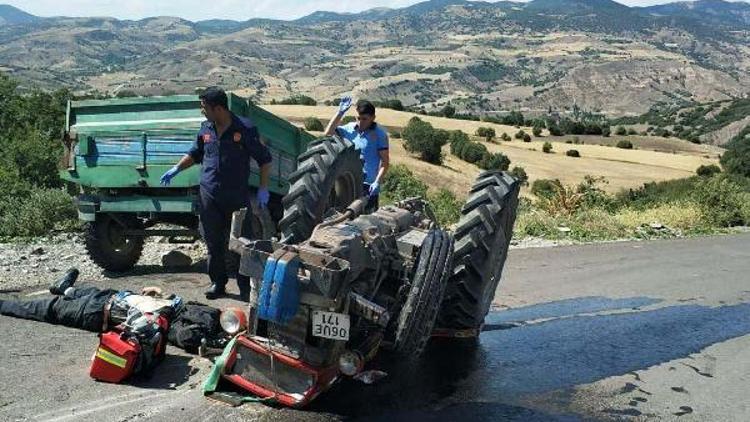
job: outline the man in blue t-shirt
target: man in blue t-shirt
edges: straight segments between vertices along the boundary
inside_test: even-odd
[[[388,135],[385,129],[375,123],[375,106],[368,101],[359,101],[356,106],[357,115],[357,121],[342,126],[338,126],[341,120],[353,103],[351,97],[345,96],[341,100],[337,114],[331,119],[326,130],[326,135],[331,136],[335,133],[341,137],[350,140],[360,152],[360,156],[363,161],[364,181],[364,190],[369,194],[368,211],[377,209],[381,182],[389,166],[389,146]]]

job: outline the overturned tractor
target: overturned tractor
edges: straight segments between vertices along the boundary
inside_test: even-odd
[[[246,331],[240,334],[228,354],[221,377],[261,397],[270,397],[287,406],[304,406],[343,376],[355,376],[382,350],[404,359],[417,359],[432,336],[477,337],[500,279],[515,219],[519,184],[505,172],[482,172],[472,189],[454,234],[439,227],[426,201],[413,197],[364,215],[365,197],[343,205],[334,199],[362,193],[354,189],[359,160],[351,144],[336,138],[324,138],[313,143],[307,153],[303,153],[288,196],[284,200],[285,214],[280,224],[281,241],[253,240],[242,236],[242,211],[235,218],[229,247],[241,256],[240,272],[250,276],[254,291],[247,311]]]

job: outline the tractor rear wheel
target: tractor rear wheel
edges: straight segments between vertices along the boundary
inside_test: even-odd
[[[405,358],[416,358],[421,354],[431,336],[433,328],[440,306],[451,269],[454,244],[452,234],[440,230],[433,230],[428,235],[422,245],[406,300],[400,311],[396,327],[394,346],[394,351],[399,355]]]
[[[477,336],[489,310],[499,282],[507,255],[518,205],[519,182],[506,172],[488,171],[480,174],[471,189],[470,195],[461,212],[461,217],[454,234],[456,242],[453,267],[436,325],[438,331],[457,332],[470,330],[469,336]]]
[[[301,242],[309,238],[315,226],[320,223],[332,208],[340,212],[363,194],[363,171],[359,153],[350,141],[334,136],[317,139],[310,143],[307,151],[299,156],[297,170],[289,176],[290,187],[287,195],[283,198],[284,216],[279,223],[279,229],[282,235],[282,242],[292,244]]]
[[[124,272],[132,269],[139,259],[142,253],[144,242],[144,236],[126,235],[126,229],[143,229],[143,224],[135,215],[123,214],[112,215],[106,214],[97,214],[94,222],[87,223],[85,227],[85,246],[91,260],[105,270],[115,272]]]

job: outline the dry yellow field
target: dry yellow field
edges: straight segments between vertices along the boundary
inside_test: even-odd
[[[552,142],[551,138],[542,138],[543,140],[524,143],[518,140],[498,143],[484,143],[491,152],[503,152],[512,162],[511,167],[520,166],[524,168],[530,180],[554,178],[560,179],[564,184],[576,184],[581,182],[586,175],[601,176],[610,181],[605,190],[613,192],[629,188],[637,188],[647,182],[687,177],[694,174],[697,167],[703,164],[716,164],[718,160],[705,158],[692,151],[674,154],[647,150],[626,150],[602,145],[575,145],[562,142]],[[449,153],[449,146],[444,147],[445,160],[442,166],[433,165],[419,160],[404,150],[401,140],[391,139],[392,163],[406,165],[432,189],[447,188],[463,199],[475,177],[481,171],[477,166],[463,161]],[[263,106],[273,113],[297,123],[310,116],[320,118],[325,124],[335,111],[335,107],[281,106]],[[472,135],[479,126],[494,126],[497,132],[515,133],[518,129],[508,126],[428,116],[418,116],[439,128],[451,130],[459,129]],[[378,121],[385,126],[402,128],[414,114],[389,110],[378,110]],[[546,154],[541,151],[544,140],[550,140],[553,145],[554,154]],[[563,154],[569,149],[577,149],[581,154],[580,158],[567,157]]]

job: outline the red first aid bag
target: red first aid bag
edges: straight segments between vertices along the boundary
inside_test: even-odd
[[[113,383],[119,383],[130,377],[133,373],[140,353],[141,353],[141,347],[136,339],[132,337],[128,338],[123,333],[115,331],[112,331],[101,334],[100,343],[94,356],[90,371],[90,376],[97,380]]]

